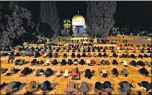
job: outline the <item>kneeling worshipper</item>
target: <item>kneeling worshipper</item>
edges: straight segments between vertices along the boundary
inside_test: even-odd
[[[128,76],[128,72],[126,68],[123,68],[121,72],[121,74],[125,76],[126,78]]]
[[[72,73],[68,70],[65,70],[63,74],[64,77],[66,78],[70,76],[71,74]]]
[[[103,69],[100,71],[100,75],[105,78],[109,77],[108,76],[108,71],[107,71],[104,69]]]
[[[25,94],[23,95],[28,95],[35,94],[38,89],[39,84],[35,81],[30,81],[28,85],[27,86],[26,88],[25,86]]]
[[[43,75],[44,74],[44,70],[42,68],[38,68],[35,74],[37,77]]]
[[[9,69],[5,68],[0,68],[0,74],[6,73],[5,72]]]
[[[94,70],[91,71],[90,69],[86,69],[85,71],[85,75],[84,76],[89,79],[91,79],[91,78],[94,74]]]
[[[44,66],[48,66],[52,64],[51,63],[50,59],[47,59],[45,63],[44,62]]]
[[[126,60],[123,60],[122,62],[122,66],[123,64],[126,68],[128,65],[128,64]]]
[[[119,89],[120,93],[127,93],[127,95],[130,94],[131,90],[132,92],[133,87],[130,83],[126,81],[123,81],[119,83],[120,87]]]
[[[75,68],[73,68],[71,72],[72,81],[73,80],[80,80],[80,73],[77,67]]]
[[[63,75],[63,72],[60,70],[56,70],[58,71],[54,74],[58,77],[59,77]]]
[[[15,68],[16,67],[12,67],[8,73],[7,72],[6,76],[10,76],[18,72],[20,70]]]
[[[98,82],[96,82],[95,85],[94,89],[96,93],[97,91],[98,95],[103,95],[101,94],[104,90],[104,85],[102,83]]]
[[[31,68],[27,67],[25,67],[21,72],[21,76],[25,76],[31,73],[32,73],[33,70]]]
[[[52,76],[54,71],[50,68],[47,68],[46,71],[44,71],[45,78],[46,77]]]
[[[53,89],[51,86],[51,83],[47,80],[43,82],[41,86],[41,89],[43,93],[43,95],[47,95],[45,94],[47,93]]]
[[[139,69],[139,73],[145,76],[148,76],[149,74],[148,70],[147,69],[143,67],[144,68]]]
[[[152,82],[150,83],[146,81],[143,81],[140,83],[137,84],[141,87],[141,89],[145,91],[150,92],[152,91]]]
[[[87,94],[89,91],[89,86],[87,82],[83,81],[80,85],[80,87],[78,88],[80,92],[84,93],[83,94],[83,95],[87,95]]]

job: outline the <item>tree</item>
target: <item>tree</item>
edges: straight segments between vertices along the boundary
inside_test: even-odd
[[[60,29],[59,18],[58,13],[55,2],[53,1],[49,2],[51,1],[43,1],[45,2],[42,1],[40,5],[40,14],[41,22],[43,23],[47,23],[51,29],[52,31],[48,31],[48,32],[52,32],[53,31],[53,33],[51,33],[55,36],[59,34]]]
[[[116,10],[116,2],[114,1],[101,1],[95,2],[97,1],[93,2],[93,1],[91,2],[87,2],[87,8],[86,19],[87,27],[87,31],[90,36],[96,36],[105,37],[109,35],[109,32],[112,27],[113,27],[114,23],[114,21],[113,16]]]
[[[8,2],[8,5],[6,1],[5,6],[3,6],[0,8],[1,14],[2,14],[0,18],[1,18],[0,21],[1,22],[0,27],[2,35],[1,39],[3,47],[4,46],[10,46],[20,44],[22,44],[24,40],[23,37],[24,34],[33,29],[34,25],[34,23],[32,21],[32,16],[31,12],[27,9],[21,6],[20,7],[18,2],[15,2],[11,1],[13,2]]]

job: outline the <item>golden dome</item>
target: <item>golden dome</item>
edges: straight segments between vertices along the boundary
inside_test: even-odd
[[[85,20],[83,16],[81,15],[76,15],[72,18],[72,22],[85,22]]]

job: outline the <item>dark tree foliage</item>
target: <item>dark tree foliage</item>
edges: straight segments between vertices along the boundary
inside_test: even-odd
[[[87,11],[86,15],[87,29],[88,34],[91,36],[107,37],[109,34],[110,29],[113,27],[114,23],[114,21],[113,16],[116,10],[116,2],[114,1],[93,1],[91,2],[87,2]]]
[[[2,2],[0,4],[0,23],[1,21],[0,26],[0,33],[2,34],[1,37],[1,42],[3,46],[11,46],[19,44],[22,44],[26,39],[30,40],[29,34],[30,35],[32,35],[32,33],[34,30],[35,25],[32,20],[32,16],[31,12],[27,9],[19,5],[22,5],[18,2],[13,2],[13,1],[11,2],[4,2],[6,3]],[[33,38],[32,36],[31,38]]]
[[[40,5],[40,14],[41,22],[49,25],[50,29],[47,29],[49,30],[45,32],[50,32],[52,33],[47,33],[51,35],[47,35],[51,37],[54,36],[54,37],[59,34],[60,30],[59,18],[58,13],[55,2],[53,1],[49,2],[51,1],[43,1],[45,2],[42,1]]]

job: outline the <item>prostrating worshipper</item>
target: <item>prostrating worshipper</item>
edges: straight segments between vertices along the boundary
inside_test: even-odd
[[[124,60],[121,62],[123,66],[127,67],[128,65],[127,61],[125,60]]]
[[[144,62],[139,60],[137,63],[137,65],[145,67],[145,63]]]
[[[119,74],[117,69],[115,68],[113,68],[112,70],[113,76],[114,74],[117,78]]]
[[[119,83],[120,88],[119,89],[120,93],[127,93],[127,95],[130,94],[133,88],[133,87],[130,83],[126,81],[123,81]]]
[[[94,57],[97,57],[97,54],[95,53],[94,52],[92,56]]]
[[[133,66],[137,66],[137,62],[134,60],[133,60],[129,63]]]
[[[92,52],[95,52],[95,47],[93,47],[92,50]]]
[[[132,54],[128,57],[135,59],[137,57],[133,54]]]
[[[90,63],[91,64],[87,64],[90,66],[94,66],[96,63],[96,62],[93,58]]]
[[[148,70],[147,69],[143,67],[144,68],[139,69],[139,73],[145,76],[148,76],[149,74]]]
[[[108,95],[112,95],[111,94],[113,90],[112,85],[111,87],[111,82],[107,81],[106,81],[103,83],[104,87],[104,93],[105,91]]]
[[[72,59],[73,58],[77,57],[76,56],[74,52],[71,54]]]
[[[16,67],[12,67],[8,73],[7,72],[6,76],[10,76],[18,72],[20,70],[15,68]]]
[[[47,68],[44,72],[45,77],[47,77],[52,76],[54,71],[50,68]]]
[[[23,59],[18,59],[15,61],[15,65],[21,65],[19,66],[29,63]]]
[[[126,68],[124,68],[121,70],[121,74],[125,76],[126,78],[128,76],[128,72]]]
[[[44,74],[44,70],[42,68],[38,68],[35,74],[37,77],[43,75]]]
[[[68,70],[65,70],[63,74],[64,77],[66,78],[70,76],[71,74],[72,73]]]
[[[63,55],[63,58],[67,58],[68,56],[65,52]]]
[[[138,53],[138,58],[143,58],[143,55],[139,54]]]
[[[102,57],[102,55],[99,51],[98,56],[98,57]]]
[[[48,66],[52,64],[51,63],[50,59],[47,59],[44,64],[44,66]]]
[[[149,56],[146,54],[144,54],[144,58],[148,58]]]
[[[1,68],[0,66],[0,75],[6,72],[7,72],[8,69],[6,68]]]
[[[67,63],[68,65],[72,65],[73,63],[72,59],[68,59]]]
[[[108,57],[107,53],[105,52],[103,55],[103,57]]]
[[[4,83],[0,82],[0,90],[2,90],[6,85],[7,87],[7,83],[3,82]]]
[[[37,64],[37,59],[34,58],[31,62],[31,64],[32,66]]]
[[[110,62],[107,60],[106,59],[105,65],[110,65]]]
[[[11,65],[14,59],[15,59],[14,52],[13,50],[9,55],[8,58],[8,64],[11,63]]]
[[[141,87],[141,89],[145,91],[150,92],[152,91],[152,82],[150,83],[146,81],[143,81],[140,83],[137,84]],[[150,93],[149,95],[151,95]]]
[[[82,57],[86,57],[87,56],[85,52],[83,52],[82,55]]]
[[[34,53],[34,57],[33,55],[34,58],[40,57],[40,55],[39,51],[36,50]]]
[[[67,95],[75,95],[79,92],[77,88],[76,87],[75,83],[73,81],[69,81],[67,84],[67,86],[64,91]]]
[[[78,64],[85,65],[85,63],[84,59],[82,59],[78,62],[80,63]]]
[[[152,65],[151,62],[145,61],[144,60],[145,65],[149,66],[150,67]]]
[[[66,65],[67,63],[65,59],[63,59],[62,58],[61,65]]]
[[[112,55],[112,57],[116,57],[115,58],[119,56],[114,52]]]
[[[108,76],[108,71],[107,71],[104,69],[103,69],[100,71],[100,75],[105,78],[109,77]]]
[[[47,93],[53,89],[51,86],[51,83],[47,80],[43,82],[41,86],[41,89],[43,93],[43,95],[47,95],[45,94]]]
[[[118,65],[117,59],[116,61],[115,58],[112,62],[113,65]]]
[[[31,95],[35,94],[38,89],[39,84],[35,81],[30,81],[28,85],[27,86],[26,88],[25,86],[25,94],[23,95]]]
[[[55,53],[54,54],[54,58],[58,58],[59,56],[57,52]]]
[[[54,59],[51,63],[51,64],[56,65],[60,62],[57,61],[57,59]]]
[[[31,68],[27,67],[25,67],[21,72],[21,76],[25,76],[31,73],[32,73],[33,70]]]
[[[87,95],[87,94],[89,91],[89,86],[87,82],[83,81],[80,85],[80,87],[78,88],[80,92],[84,93],[83,94],[83,95]]]
[[[104,85],[102,83],[98,82],[96,82],[95,85],[94,89],[96,93],[97,91],[98,95],[103,95],[101,94],[104,89]]]
[[[84,75],[86,78],[91,79],[91,76],[92,78],[94,74],[94,70],[91,71],[90,69],[86,69],[85,71],[85,75]]]
[[[54,74],[58,77],[59,77],[63,75],[62,72],[63,71],[57,70],[58,71]]]
[[[81,58],[81,56],[79,52],[77,55],[77,58]]]
[[[37,60],[37,65],[41,65],[45,63],[44,62],[43,60],[39,60],[38,62]]]
[[[14,81],[10,82],[5,90],[6,94],[7,95],[11,95],[11,93],[16,92],[19,90],[22,85],[22,83],[17,81]]]
[[[89,52],[87,56],[88,57],[92,57],[92,54]]]
[[[73,63],[74,65],[78,65],[78,63],[79,63],[77,59],[74,59]]]
[[[47,58],[52,58],[53,56],[51,50],[47,50],[44,54],[44,58],[49,57]]]
[[[80,80],[80,73],[77,67],[75,68],[73,68],[71,72],[72,81],[73,80]]]

